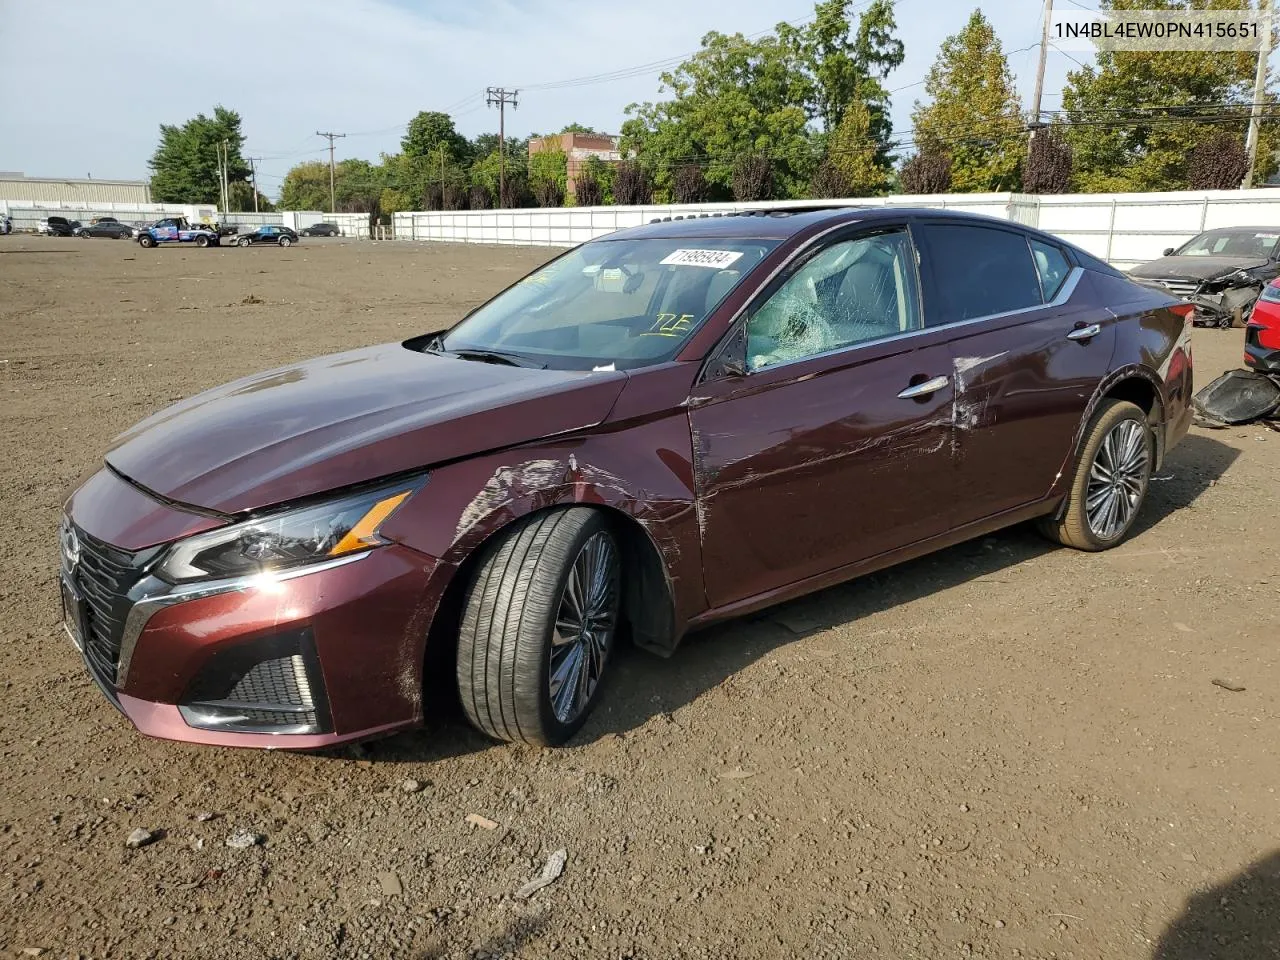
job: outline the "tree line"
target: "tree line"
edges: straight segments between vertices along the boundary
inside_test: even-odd
[[[448,114],[424,110],[408,123],[399,152],[372,160],[344,159],[334,170],[337,209],[382,214],[411,209],[461,210],[506,207],[856,197],[901,193],[1022,191],[1039,193],[1236,188],[1247,173],[1244,138],[1252,102],[1256,55],[1244,52],[1099,52],[1094,63],[1071,71],[1059,99],[1036,123],[1019,98],[1004,46],[981,9],[975,9],[962,29],[944,41],[925,79],[894,88],[891,80],[905,58],[893,0],[818,0],[812,19],[800,26],[784,23],[759,38],[708,32],[694,56],[661,76],[661,100],[628,105],[620,133],[621,161],[588,160],[574,172],[575,189],[569,190],[569,160],[559,149],[528,154],[529,138],[507,138],[504,163],[496,134],[464,138]],[[154,196],[186,202],[216,198],[215,184],[206,183],[213,147],[200,146],[212,137],[229,140],[233,183],[242,183],[238,115],[219,107],[213,119],[198,117],[182,128],[162,127],[162,142],[152,162]],[[279,203],[290,209],[329,209],[329,164],[317,161],[297,164],[285,176]],[[1258,0],[1100,0],[1102,10],[1144,9],[1253,8]],[[1255,183],[1276,170],[1276,98],[1268,85]],[[912,111],[910,131],[895,132],[889,114],[891,93],[920,84],[925,92]],[[560,132],[594,132],[578,123]]]

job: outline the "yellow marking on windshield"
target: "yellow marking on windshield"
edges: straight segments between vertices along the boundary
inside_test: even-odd
[[[689,314],[677,315],[673,313],[660,313],[652,327],[642,335],[652,335],[672,337],[678,337],[688,332],[695,319],[695,315]]]

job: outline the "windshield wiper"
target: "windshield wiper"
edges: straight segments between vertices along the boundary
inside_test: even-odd
[[[515,354],[479,348],[463,348],[455,350],[441,350],[449,355],[457,356],[461,359],[539,369],[546,369],[546,364],[539,363],[519,354]]]

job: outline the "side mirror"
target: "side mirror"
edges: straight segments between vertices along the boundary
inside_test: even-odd
[[[1176,248],[1172,247],[1167,247],[1163,252],[1162,256],[1172,256],[1175,252]]]

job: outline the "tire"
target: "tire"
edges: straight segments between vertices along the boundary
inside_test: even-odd
[[[155,246],[155,242],[154,238],[147,234],[144,234],[139,237],[139,244],[145,248],[150,248]]]
[[[278,242],[281,247],[287,247],[291,245],[292,241],[288,236],[281,236]]]
[[[196,238],[196,245],[199,247],[207,247],[209,244],[209,238],[203,235],[201,235]]]
[[[244,237],[237,240],[237,245],[241,247],[249,247],[252,242],[249,238]]]
[[[337,231],[330,231],[327,235],[331,238],[338,236],[338,235]]]
[[[465,595],[456,660],[459,694],[467,717],[478,730],[498,740],[546,746],[561,745],[579,729],[598,700],[616,639],[621,610],[621,552],[603,514],[590,508],[575,507],[536,514],[511,526],[486,550]],[[575,619],[572,583],[581,585],[596,562],[600,573],[596,588],[586,592],[588,628],[565,626]]]
[[[1145,500],[1154,463],[1154,439],[1144,411],[1133,403],[1111,399],[1102,401],[1087,429],[1066,504],[1060,518],[1046,517],[1040,521],[1040,531],[1054,542],[1085,551],[1100,551],[1116,547],[1128,537]],[[1096,501],[1092,515],[1088,508],[1090,497]],[[1119,472],[1112,469],[1118,461],[1121,466]],[[1107,479],[1118,475],[1115,482]]]

